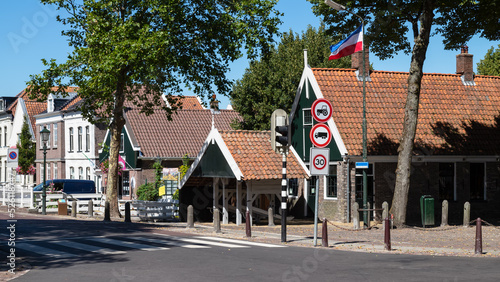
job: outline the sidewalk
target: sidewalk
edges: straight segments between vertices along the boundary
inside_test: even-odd
[[[328,223],[328,247],[339,250],[378,253],[428,255],[459,256],[490,257],[500,257],[500,227],[482,225],[482,255],[475,255],[476,227],[471,225],[470,227],[456,226],[425,228],[404,228],[391,230],[391,251],[385,251],[384,246],[384,231],[381,224],[369,230],[353,230],[352,224],[338,223]],[[254,225],[251,229],[251,238],[246,237],[245,224],[238,226],[234,224],[221,225],[221,233],[215,233],[212,223],[195,223],[195,228],[186,229],[186,223],[177,223],[177,227],[169,227],[169,230],[193,234],[216,236],[270,243],[304,247],[314,247],[314,225],[311,221],[290,222],[287,226],[287,243],[281,243],[281,226]],[[321,247],[322,243],[322,223],[318,222],[317,247]]]

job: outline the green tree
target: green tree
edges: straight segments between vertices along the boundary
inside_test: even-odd
[[[270,118],[275,109],[285,109],[288,113],[291,109],[296,92],[304,67],[304,49],[308,49],[308,65],[315,67],[328,67],[349,68],[351,61],[348,57],[337,60],[328,61],[330,50],[324,46],[330,46],[333,42],[331,36],[325,34],[323,25],[316,29],[310,26],[301,36],[290,31],[283,34],[280,43],[266,56],[252,62],[246,70],[242,79],[236,81],[231,94],[231,103],[234,109],[240,113],[243,120],[234,126],[240,129],[269,130],[270,126]]]
[[[182,0],[174,1],[117,0],[85,1],[67,0],[40,0],[44,4],[54,4],[62,13],[57,19],[69,28],[62,33],[74,49],[65,63],[57,63],[54,59],[42,61],[46,68],[41,74],[31,76],[28,89],[32,96],[44,100],[51,91],[63,95],[67,86],[76,86],[83,101],[80,108],[84,117],[94,123],[101,121],[108,123],[111,137],[109,177],[106,199],[110,206],[111,217],[119,216],[117,193],[118,167],[118,157],[121,132],[125,122],[123,113],[125,101],[129,101],[141,109],[142,114],[150,114],[160,107],[169,117],[179,107],[172,95],[181,94],[184,87],[190,88],[196,94],[204,98],[216,92],[227,95],[232,82],[225,75],[229,68],[229,63],[243,56],[245,50],[250,58],[269,51],[274,36],[278,33],[279,12],[273,8],[278,0],[235,0],[223,1],[217,0],[195,1]],[[164,92],[171,107],[166,106],[162,98]]]
[[[377,1],[359,0],[357,1],[345,1],[348,10],[363,18],[366,26],[365,39],[365,46],[370,46],[370,51],[382,59],[391,58],[395,53],[402,51],[411,55],[411,62],[409,68],[407,98],[404,113],[403,131],[400,140],[398,163],[396,173],[396,184],[391,209],[396,225],[403,225],[406,221],[406,210],[410,185],[410,176],[411,160],[417,124],[419,99],[424,63],[432,29],[443,36],[445,49],[458,49],[476,34],[491,40],[500,40],[499,26],[500,10],[500,0],[482,1],[466,0],[462,1],[444,0],[381,0]],[[313,12],[317,15],[323,16],[325,22],[329,27],[326,32],[348,34],[361,24],[356,16],[346,12],[339,12],[324,4],[325,0],[307,0],[313,4]],[[413,46],[409,43],[412,39]]]
[[[16,144],[19,151],[18,162],[19,167],[18,172],[25,175],[30,174],[34,174],[34,164],[36,156],[36,151],[35,144],[33,141],[28,122],[27,123],[27,118],[25,115],[23,125],[21,130],[20,137],[20,143]]]
[[[500,44],[496,50],[493,46],[488,51],[484,58],[477,64],[477,68],[478,74],[482,75],[499,76],[500,76]]]

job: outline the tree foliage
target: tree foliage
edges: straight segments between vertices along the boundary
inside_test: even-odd
[[[36,151],[35,144],[33,141],[28,122],[27,123],[27,118],[25,115],[23,125],[21,130],[20,137],[20,143],[16,144],[19,151],[18,161],[19,171],[20,174],[30,174],[33,169],[36,156]]]
[[[108,122],[111,136],[109,177],[106,201],[110,202],[111,216],[119,216],[117,196],[118,154],[121,131],[125,122],[123,114],[124,102],[128,101],[140,108],[142,113],[151,114],[155,107],[161,107],[169,117],[179,107],[173,95],[182,93],[183,87],[187,87],[202,98],[215,92],[226,95],[232,83],[224,76],[229,69],[229,63],[243,56],[245,49],[250,58],[268,52],[277,30],[279,12],[274,9],[277,0],[214,0],[198,1],[180,0],[176,1],[158,0],[151,1],[139,0],[103,0],[99,1],[85,0],[40,0],[44,4],[54,4],[62,13],[57,17],[68,29],[62,32],[73,49],[66,62],[58,63],[54,60],[42,60],[46,68],[41,74],[31,76],[28,83],[31,96],[43,100],[57,87],[55,92],[63,94],[66,86],[77,86],[79,95],[84,99],[80,109],[84,117],[93,122],[101,121]],[[166,106],[161,96],[165,93],[171,107]]]
[[[291,31],[283,33],[280,43],[270,51],[268,55],[252,62],[246,70],[242,79],[236,81],[231,94],[231,101],[233,108],[243,116],[243,121],[235,126],[241,129],[268,130],[270,126],[270,119],[273,111],[277,109],[285,109],[288,113],[291,109],[304,67],[304,49],[307,49],[308,64],[313,67],[332,67],[345,68],[350,67],[350,58],[346,57],[339,60],[328,61],[329,47],[334,41],[331,36],[327,36],[324,32],[323,24],[318,30],[310,26],[301,36]]]
[[[499,76],[500,76],[500,44],[496,50],[493,46],[492,46],[488,51],[483,59],[477,64],[477,68],[478,74],[482,75]]]
[[[491,40],[500,40],[499,26],[500,10],[500,0],[482,1],[467,0],[463,1],[443,0],[385,0],[373,1],[363,0],[342,2],[351,13],[343,11],[337,11],[324,4],[324,0],[307,0],[313,4],[313,13],[322,16],[328,27],[327,32],[333,33],[350,34],[360,23],[359,19],[354,13],[365,20],[365,46],[370,46],[370,51],[383,60],[389,58],[401,51],[412,55],[409,70],[407,98],[404,111],[403,133],[400,140],[395,190],[391,210],[394,215],[394,221],[396,225],[403,225],[406,221],[406,210],[410,181],[411,161],[417,125],[418,109],[423,67],[430,38],[433,34],[441,34],[444,38],[445,49],[457,49],[463,45],[476,34]]]

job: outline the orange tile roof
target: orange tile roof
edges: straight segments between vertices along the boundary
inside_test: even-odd
[[[172,121],[168,120],[166,115],[160,107],[155,108],[154,113],[148,116],[140,113],[140,109],[136,107],[129,109],[126,113],[126,118],[140,147],[144,157],[149,157],[180,158],[187,153],[191,157],[195,157],[200,150],[212,127],[212,115],[210,110],[177,110],[172,116]],[[221,130],[226,130],[231,129],[230,125],[233,120],[237,119],[241,119],[238,113],[232,110],[221,110],[219,114],[214,114],[215,127]]]
[[[475,86],[464,86],[459,74],[438,74],[428,73],[423,76],[421,89],[415,152],[417,154],[466,154],[471,155],[500,154],[499,114],[500,106],[500,77],[486,76],[474,76]],[[396,155],[399,142],[401,137],[408,82],[408,72],[373,71],[370,75],[372,81],[366,83],[366,100],[368,151],[369,155]],[[354,69],[335,69],[313,68],[312,70],[323,95],[333,103],[333,118],[350,155],[362,155],[362,82],[357,80]]]
[[[282,179],[282,156],[274,151],[271,147],[270,138],[270,131],[227,130],[229,131],[219,131],[222,137],[243,175],[245,180],[258,179]],[[290,153],[287,158],[287,178],[307,178],[307,174],[299,164],[294,155]]]

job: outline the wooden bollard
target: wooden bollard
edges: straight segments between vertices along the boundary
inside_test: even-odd
[[[110,204],[107,200],[105,203],[104,220],[105,221],[111,221],[110,218]]]
[[[274,222],[274,218],[273,211],[272,207],[269,207],[268,210],[268,226],[275,226]]]
[[[130,223],[131,221],[130,202],[126,202],[125,205],[125,218],[124,222],[126,222]]]
[[[471,203],[467,202],[464,204],[464,208],[463,225],[465,227],[469,227],[470,221],[470,204]]]
[[[214,208],[214,214],[213,212],[214,217],[213,222],[214,220],[214,232],[219,233],[221,233],[220,216],[220,212],[217,207],[215,210]]]
[[[389,218],[389,205],[385,200],[382,204],[382,209],[383,207],[382,215],[383,227],[385,230],[385,226],[386,222],[385,219],[388,218]]]
[[[93,217],[93,202],[91,198],[88,202],[88,215],[89,217]]]
[[[328,247],[328,234],[327,223],[327,219],[325,218],[323,218],[322,229],[322,246],[324,247]]]
[[[76,217],[77,213],[77,201],[75,200],[72,201],[72,206],[71,215],[72,217]]]
[[[447,200],[443,200],[442,205],[442,216],[441,225],[442,227],[447,226],[448,226],[448,202]]]
[[[191,205],[189,205],[187,209],[187,228],[194,228],[194,215],[193,206]]]
[[[481,254],[483,253],[482,248],[482,231],[481,220],[482,219],[478,218],[476,220],[476,230],[475,249],[475,254]]]
[[[251,237],[251,220],[249,211],[247,209],[246,214],[246,237]]]
[[[353,221],[354,229],[356,230],[360,229],[359,214],[359,204],[356,202],[354,202],[353,205]]]

